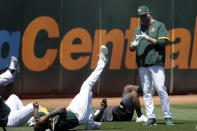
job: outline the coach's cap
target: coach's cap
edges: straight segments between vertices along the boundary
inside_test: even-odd
[[[138,6],[137,13],[138,17],[140,15],[144,15],[150,12],[149,8],[147,6],[143,5],[139,7]]]

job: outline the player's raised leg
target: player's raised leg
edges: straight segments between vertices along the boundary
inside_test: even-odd
[[[19,71],[19,67],[17,58],[13,56],[11,56],[11,59],[10,64],[8,68],[5,72],[0,75],[0,84],[1,86],[5,86],[13,82],[16,72]]]
[[[102,45],[100,49],[99,59],[96,68],[86,80],[81,87],[80,91],[75,97],[72,101],[70,105],[69,105],[67,109],[70,110],[78,115],[79,124],[86,123],[86,129],[97,129],[101,127],[101,124],[99,123],[95,123],[91,117],[90,116],[91,112],[92,114],[92,88],[98,80],[107,62],[108,50],[106,46]]]

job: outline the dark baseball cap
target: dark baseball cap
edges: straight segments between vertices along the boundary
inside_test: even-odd
[[[34,127],[34,131],[44,131],[49,128],[49,127],[48,123],[45,123],[41,124],[35,124]],[[40,117],[46,116],[46,113],[42,112],[38,112],[35,117],[37,119],[42,118]]]
[[[35,117],[37,119],[41,118],[42,117],[47,115],[43,112],[38,112]]]
[[[149,8],[147,6],[143,5],[139,7],[138,6],[137,13],[138,17],[140,15],[144,15],[150,12]]]

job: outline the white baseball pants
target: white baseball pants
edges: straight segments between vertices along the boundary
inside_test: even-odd
[[[11,94],[5,103],[10,107],[11,111],[8,117],[8,121],[7,126],[14,127],[20,126],[22,124],[26,122],[33,116],[34,110],[33,103],[27,104],[29,105],[24,106],[20,99],[17,97],[19,96],[17,96],[13,94],[12,96]],[[40,106],[38,110],[42,107]]]
[[[11,83],[12,82],[13,82],[15,76],[15,72],[13,76],[9,70],[6,70],[5,72],[0,75],[0,86],[5,86]]]
[[[154,106],[151,93],[152,89],[153,88],[155,88],[157,92],[160,97],[160,99],[162,110],[165,119],[166,118],[172,118],[172,114],[169,101],[168,95],[166,89],[165,85],[164,87],[165,79],[164,67],[160,66],[152,66],[150,67],[140,67],[139,70],[140,77],[142,89],[143,89],[144,102],[145,104],[146,114],[148,118],[155,118],[156,116],[154,113]],[[154,84],[154,86],[152,88],[152,81]]]
[[[103,59],[99,59],[98,63],[96,68],[86,80],[81,87],[80,91],[74,98],[71,102],[67,109],[67,110],[71,110],[72,112],[76,114],[79,121],[79,124],[92,124],[90,123],[94,122],[92,117],[90,117],[92,112],[92,88],[95,84],[99,78],[105,66],[105,61],[104,63]]]

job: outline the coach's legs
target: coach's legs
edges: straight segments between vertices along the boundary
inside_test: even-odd
[[[160,97],[160,99],[162,110],[164,117],[165,118],[172,118],[172,114],[169,101],[168,95],[166,89],[166,87],[164,85],[165,81],[165,77],[164,68],[161,66],[152,66],[151,68],[150,66],[150,71],[152,75],[152,77],[154,84],[155,88],[157,92]]]
[[[154,104],[152,98],[151,89],[152,91],[152,80],[150,72],[149,73],[148,68],[144,67],[141,67],[139,68],[140,80],[143,91],[144,102],[146,111],[146,114],[148,118],[154,118],[156,117],[154,113]]]

